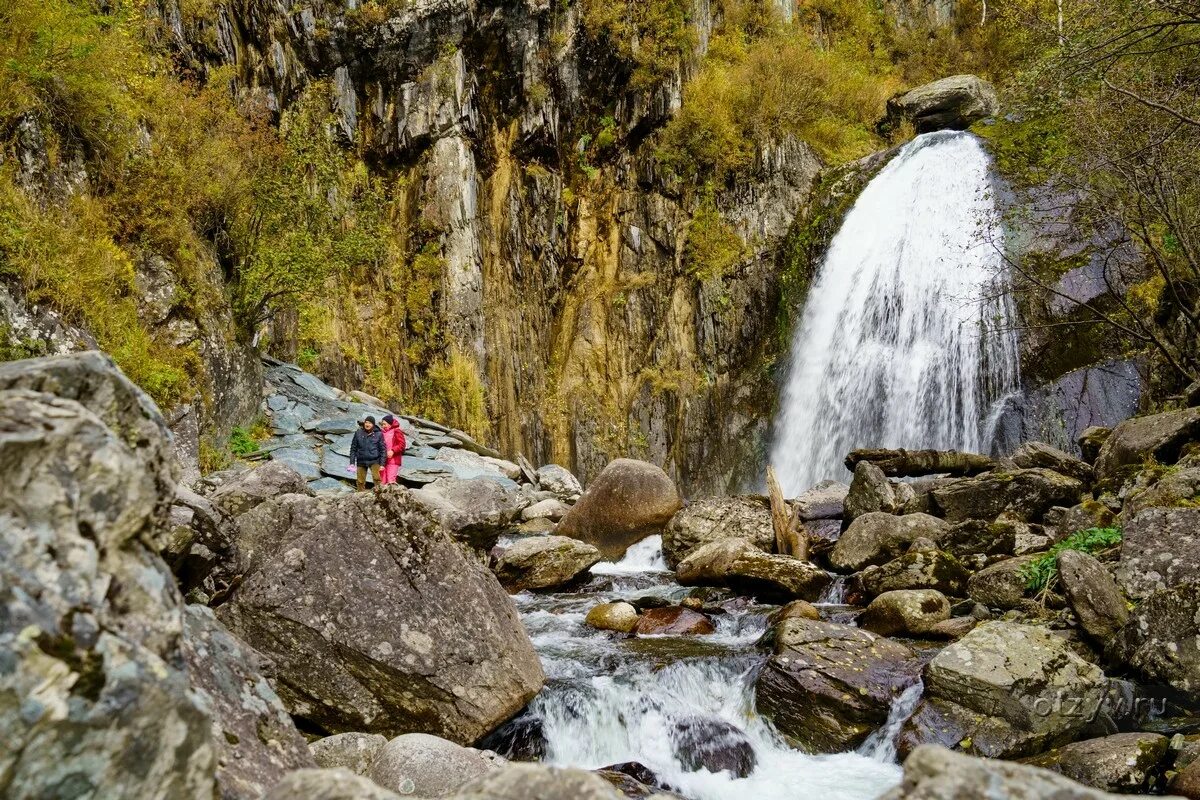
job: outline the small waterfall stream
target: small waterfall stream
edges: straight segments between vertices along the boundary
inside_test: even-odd
[[[793,341],[791,370],[784,388],[772,457],[785,493],[795,494],[826,478],[847,479],[841,459],[856,447],[897,447],[989,450],[996,417],[992,409],[1018,387],[1018,358],[1010,297],[999,291],[1006,269],[997,249],[1004,233],[992,191],[989,156],[977,138],[969,133],[941,132],[922,135],[905,145],[865,188],[843,222],[814,281]]]

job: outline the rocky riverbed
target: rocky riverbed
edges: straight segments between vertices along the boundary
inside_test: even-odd
[[[1200,408],[1181,409],[1084,432],[1078,456],[1031,442],[1004,459],[936,452],[868,451],[851,454],[852,482],[822,484],[790,502],[808,545],[808,559],[779,553],[768,501],[756,496],[684,499],[658,466],[615,460],[584,489],[565,469],[503,459],[459,432],[409,417],[410,455],[401,483],[377,495],[348,493],[338,447],[357,415],[383,411],[369,398],[343,396],[293,366],[269,363],[262,402],[275,434],[260,461],[184,484],[165,423],[152,403],[99,353],[0,364],[0,720],[10,743],[0,756],[0,794],[6,797],[171,798],[695,798],[1098,798],[1110,793],[1200,795],[1200,509]]]

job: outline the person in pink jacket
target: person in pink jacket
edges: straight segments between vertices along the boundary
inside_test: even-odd
[[[407,446],[406,438],[398,420],[393,415],[389,414],[381,418],[386,453],[386,457],[382,472],[382,481],[384,485],[396,483],[398,479],[398,474],[401,468],[403,454]]]

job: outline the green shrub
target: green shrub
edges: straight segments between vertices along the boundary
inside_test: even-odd
[[[701,281],[721,278],[740,261],[745,258],[748,251],[746,245],[734,229],[722,216],[709,199],[703,203],[693,217],[688,227],[683,256],[686,270]]]
[[[228,442],[230,452],[234,455],[239,457],[243,457],[255,454],[259,451],[259,444],[247,429],[240,427],[235,427],[231,432]]]
[[[1066,550],[1074,550],[1090,554],[1094,554],[1120,544],[1122,540],[1122,531],[1118,528],[1092,528],[1074,533],[1055,545],[1046,553],[1033,560],[1022,568],[1020,575],[1026,582],[1027,589],[1035,591],[1047,590],[1058,579],[1058,555]]]

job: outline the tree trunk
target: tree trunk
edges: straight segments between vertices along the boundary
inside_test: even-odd
[[[770,505],[777,550],[780,554],[792,556],[804,560],[808,559],[808,546],[807,535],[801,527],[798,510],[785,499],[772,466],[767,467],[767,480]]]
[[[992,458],[979,454],[954,451],[887,449],[860,449],[852,452],[845,459],[845,465],[852,471],[860,461],[870,462],[889,477],[916,477],[939,474],[962,476],[976,474],[993,469],[997,464]]]

